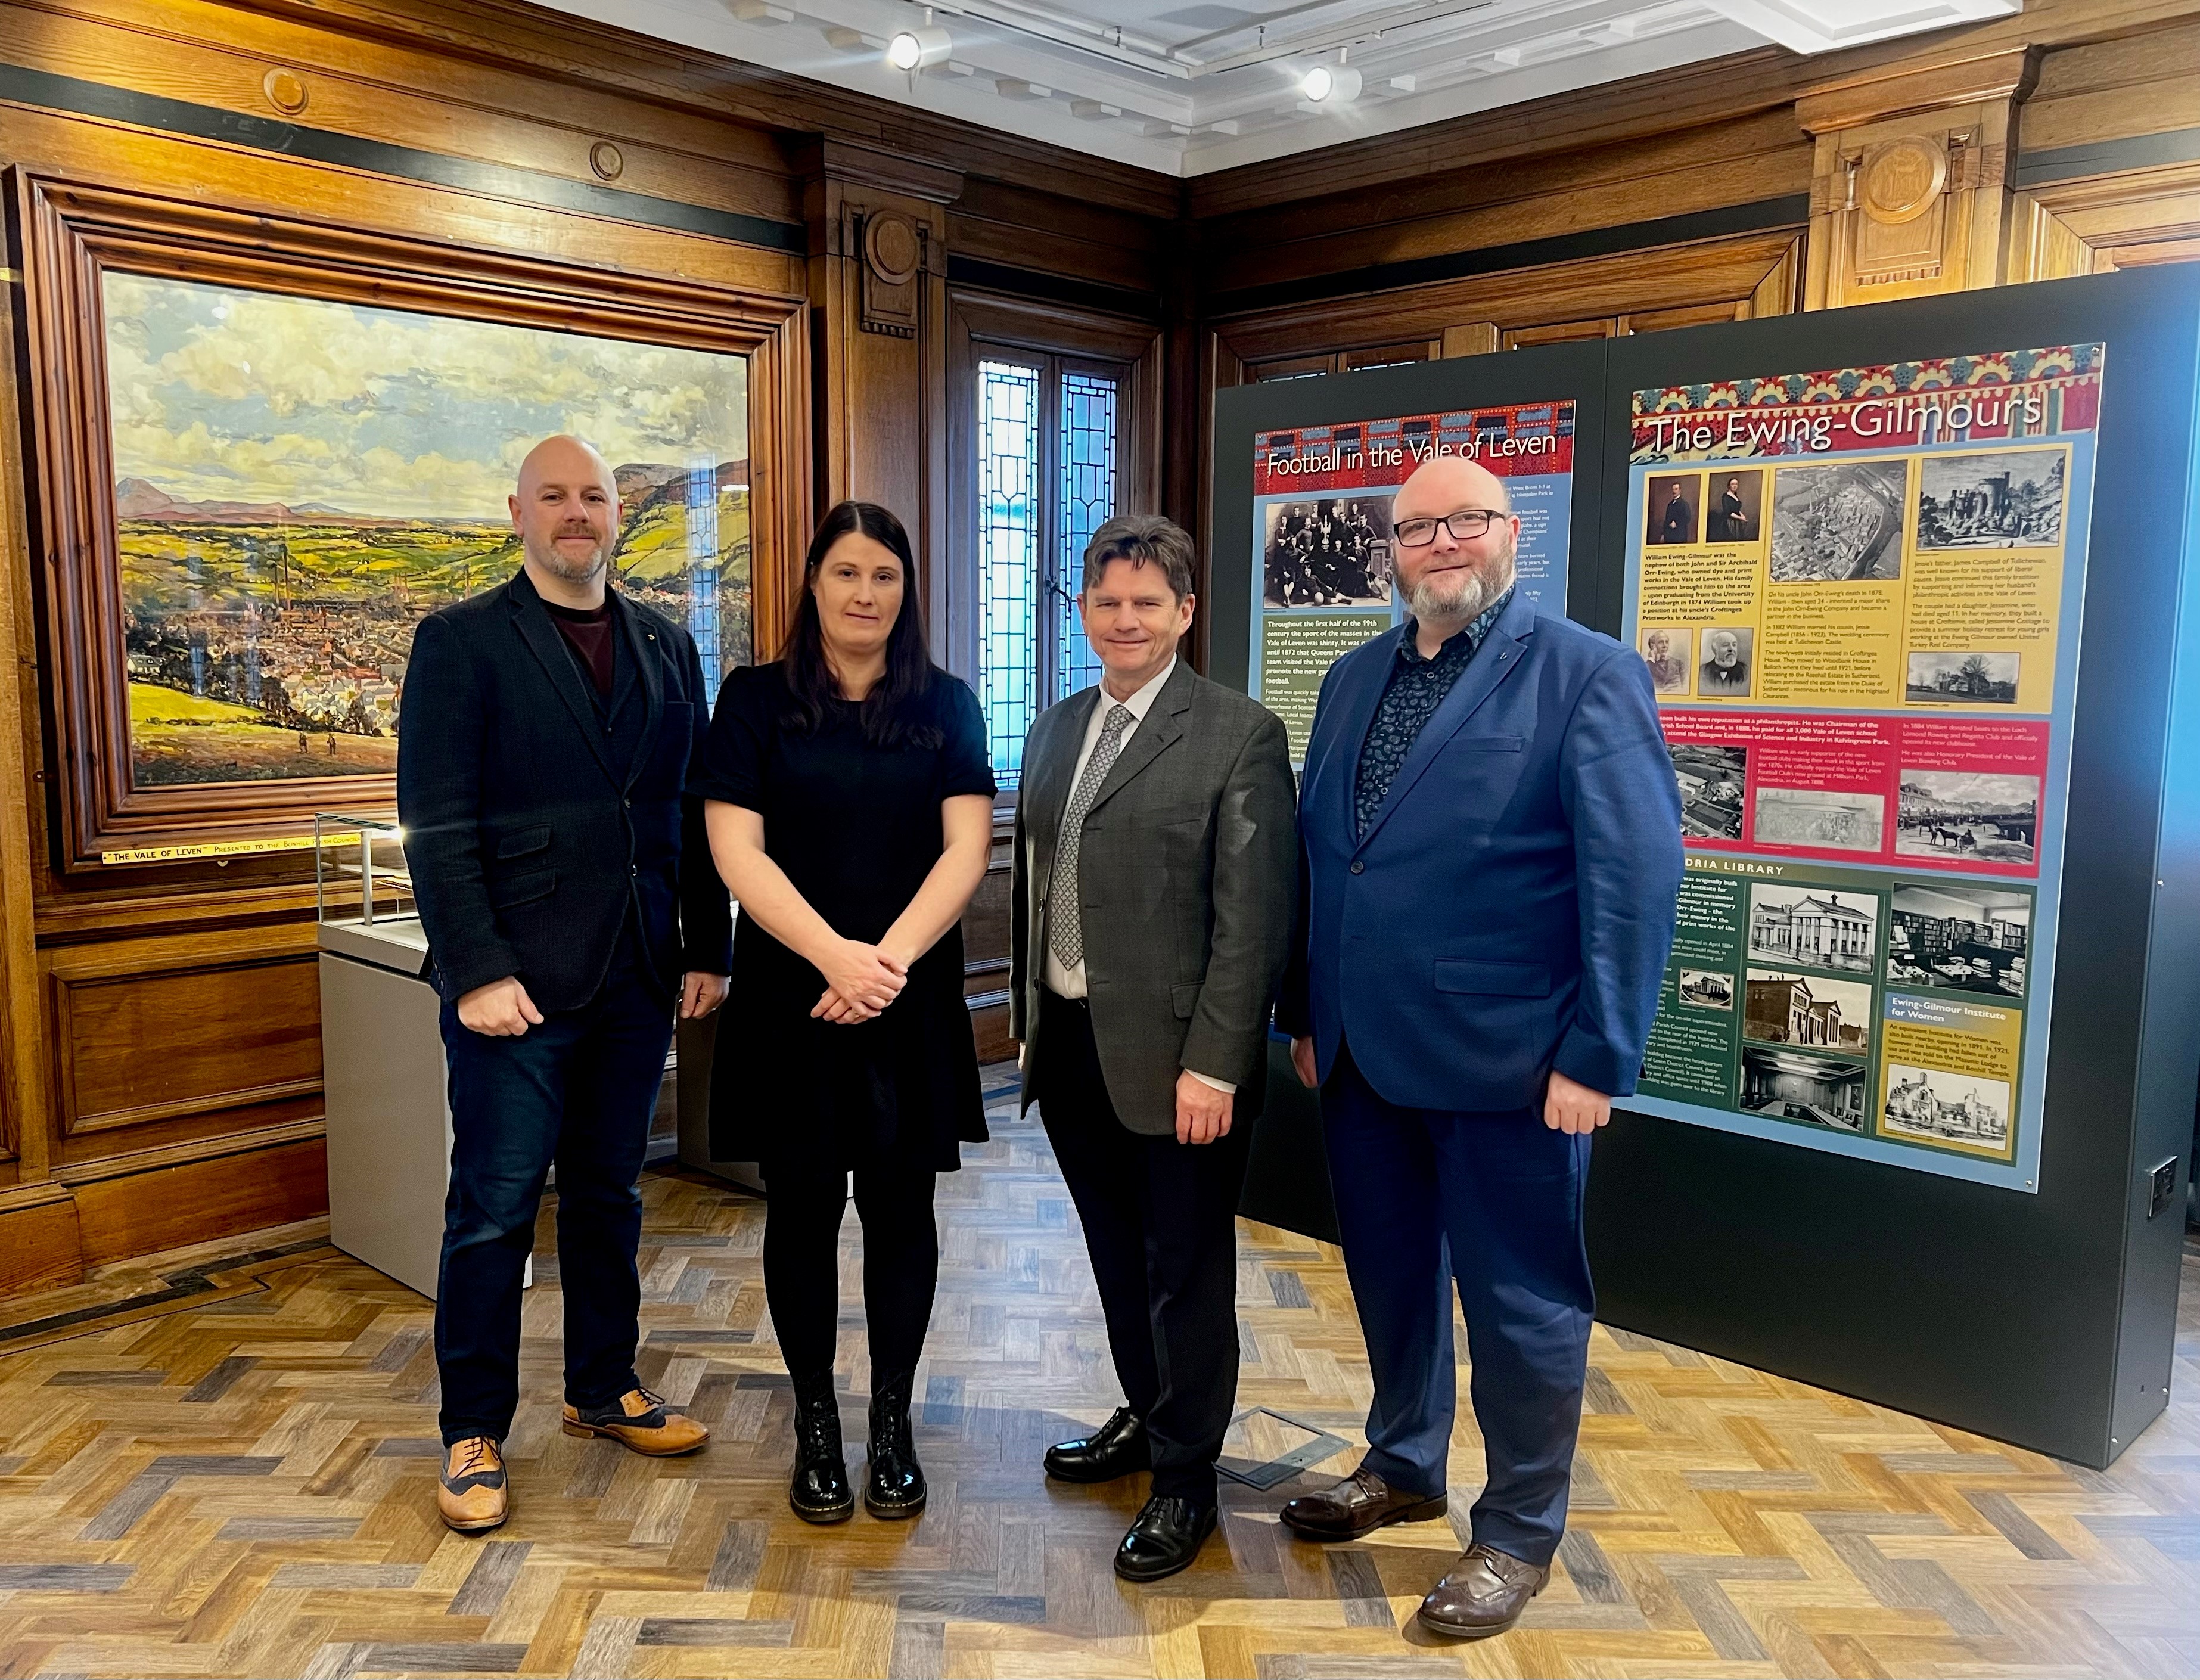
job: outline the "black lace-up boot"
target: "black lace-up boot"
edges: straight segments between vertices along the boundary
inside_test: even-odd
[[[795,1402],[795,1463],[789,1491],[790,1507],[804,1520],[819,1525],[842,1522],[852,1516],[855,1497],[847,1477],[838,1398],[830,1369],[822,1373],[793,1378]]]
[[[904,1373],[885,1379],[875,1379],[869,1415],[869,1467],[863,1501],[874,1517],[892,1520],[913,1517],[923,1509],[928,1495],[926,1482],[915,1453],[909,1414],[914,1373]]]

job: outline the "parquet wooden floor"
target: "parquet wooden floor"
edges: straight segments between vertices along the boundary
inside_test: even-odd
[[[808,1528],[783,1503],[790,1408],[759,1280],[762,1204],[698,1176],[653,1174],[647,1185],[643,1377],[714,1426],[707,1454],[657,1462],[558,1431],[557,1265],[546,1241],[527,1310],[526,1401],[510,1444],[517,1513],[492,1539],[453,1537],[433,1515],[436,1384],[427,1302],[312,1239],[139,1291],[134,1305],[22,1337],[20,1304],[0,1322],[0,1676],[2180,1676],[2200,1670],[2200,1314],[2180,1346],[2178,1402],[2110,1472],[2094,1473],[1624,1332],[1598,1329],[1571,1527],[1554,1581],[1514,1634],[1477,1646],[1436,1645],[1410,1632],[1413,1607],[1458,1548],[1440,1524],[1326,1550],[1291,1541],[1272,1514],[1292,1490],[1227,1489],[1225,1536],[1192,1571],[1152,1589],[1118,1583],[1107,1560],[1140,1490],[1050,1485],[1037,1468],[1042,1445],[1106,1414],[1114,1389],[1076,1222],[1039,1130],[999,1106],[994,1141],[942,1185],[943,1272],[916,1433],[933,1495],[919,1521]],[[1357,1443],[1368,1380],[1341,1262],[1330,1249],[1250,1225],[1241,1233],[1242,1404],[1268,1406]],[[844,1373],[852,1445],[865,1384],[853,1215],[844,1242]],[[1479,1482],[1479,1448],[1462,1419],[1452,1475],[1455,1526]],[[1314,1482],[1350,1468],[1349,1450],[1308,1473]]]

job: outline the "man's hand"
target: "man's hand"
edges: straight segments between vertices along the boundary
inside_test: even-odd
[[[1231,1128],[1234,1095],[1211,1086],[1186,1070],[1179,1073],[1175,1092],[1176,1133],[1179,1144],[1205,1144],[1228,1134]]]
[[[1554,1069],[1550,1073],[1544,1109],[1544,1121],[1549,1128],[1570,1133],[1586,1134],[1606,1124],[1610,1115],[1612,1098],[1579,1083]]]
[[[1290,1056],[1292,1065],[1302,1086],[1310,1090],[1318,1088],[1319,1083],[1314,1044],[1312,1036],[1296,1038],[1292,1040]]]
[[[471,1031],[487,1036],[522,1036],[532,1024],[541,1024],[544,1019],[517,976],[510,976],[469,991],[458,1000],[457,1010],[461,1023]]]
[[[679,1014],[681,1019],[699,1019],[711,1015],[723,1003],[729,991],[729,976],[691,971],[684,974]]]

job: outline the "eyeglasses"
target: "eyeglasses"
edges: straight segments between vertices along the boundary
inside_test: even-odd
[[[1463,541],[1483,536],[1494,521],[1508,516],[1494,510],[1471,508],[1454,512],[1440,521],[1434,518],[1413,518],[1399,522],[1394,528],[1396,540],[1401,546],[1419,547],[1432,543],[1439,523],[1444,525],[1454,540]]]

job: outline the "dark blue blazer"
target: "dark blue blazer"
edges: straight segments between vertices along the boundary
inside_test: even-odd
[[[1323,682],[1300,791],[1303,922],[1277,1017],[1285,1033],[1314,1038],[1320,1074],[1326,1079],[1343,1040],[1374,1091],[1395,1104],[1450,1111],[1515,1109],[1539,1103],[1550,1068],[1614,1097],[1633,1093],[1671,944],[1682,860],[1679,794],[1643,660],[1609,637],[1537,611],[1517,594],[1417,740],[1364,838],[1355,840],[1355,788],[1360,752],[1407,627],[1396,627],[1337,661]]]

